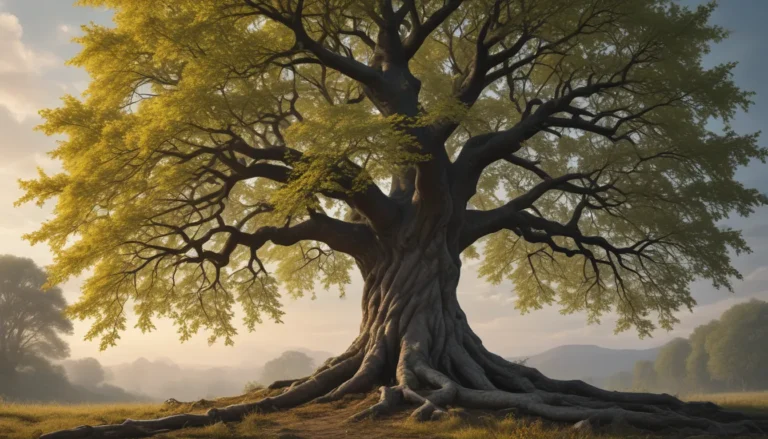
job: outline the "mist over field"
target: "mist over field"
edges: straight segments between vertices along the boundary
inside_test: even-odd
[[[138,358],[132,362],[104,366],[92,357],[64,360],[46,367],[30,378],[25,391],[27,397],[17,400],[31,402],[76,402],[99,403],[134,402],[160,402],[170,399],[186,401],[208,400],[242,394],[248,385],[266,386],[277,380],[301,378],[309,374],[332,354],[328,352],[304,350],[293,350],[261,363],[236,366],[210,366],[176,362],[169,358]],[[644,350],[618,350],[586,345],[566,345],[528,357],[512,357],[513,361],[525,360],[527,365],[534,367],[552,377],[560,379],[582,379],[602,387],[610,385],[610,377],[624,371],[632,371],[636,361],[655,361],[660,348]]]
[[[0,376],[0,397],[10,402],[83,403],[161,402],[170,399],[181,401],[194,401],[239,395],[245,392],[248,387],[265,386],[277,380],[300,378],[308,375],[332,354],[326,352],[305,350],[301,351],[288,351],[263,363],[245,366],[219,367],[179,363],[167,358],[158,358],[151,360],[140,358],[132,362],[114,365],[103,365],[93,358],[67,359],[53,364],[40,359],[31,362],[14,377],[12,383]]]
[[[122,388],[129,392],[146,396],[157,402],[172,398],[182,401],[191,401],[237,395],[243,392],[245,385],[252,381],[267,385],[276,380],[282,379],[301,378],[312,372],[304,371],[305,375],[299,375],[293,371],[302,366],[302,359],[306,365],[310,359],[312,365],[319,365],[333,354],[329,353],[308,351],[299,353],[305,358],[300,357],[291,361],[280,362],[277,372],[273,371],[269,376],[264,376],[264,365],[269,361],[276,360],[271,358],[260,364],[225,367],[215,367],[181,363],[177,363],[169,358],[158,358],[151,360],[140,358],[132,362],[108,366],[104,366],[104,382]]]

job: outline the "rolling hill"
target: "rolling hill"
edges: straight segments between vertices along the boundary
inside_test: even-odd
[[[655,348],[642,350],[624,349],[613,349],[592,345],[564,345],[546,351],[528,358],[526,364],[537,369],[549,377],[560,379],[581,379],[598,382],[616,373],[623,371],[632,371],[636,361],[654,361],[660,348]],[[526,357],[513,357],[508,359],[514,361],[521,360]]]

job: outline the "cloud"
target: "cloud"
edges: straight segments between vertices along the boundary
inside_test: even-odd
[[[23,29],[17,17],[8,13],[0,13],[0,40],[2,57],[0,57],[0,73],[27,73],[34,72],[38,73],[44,68],[54,64],[56,60],[55,56],[42,52],[37,52],[25,46],[22,41]]]
[[[55,56],[47,52],[35,50],[29,47],[22,41],[23,33],[23,28],[16,16],[8,13],[0,13],[0,107],[5,107],[10,111],[16,121],[22,122],[27,118],[35,115],[48,99],[49,95],[45,87],[40,87],[40,79],[45,70],[57,64],[58,60]]]
[[[57,32],[56,33],[56,38],[58,43],[69,43],[77,34],[78,27],[67,24],[59,24],[56,28]]]
[[[746,281],[768,281],[768,266],[763,266],[756,269],[749,274],[745,278]]]

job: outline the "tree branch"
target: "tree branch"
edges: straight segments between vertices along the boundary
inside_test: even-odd
[[[292,226],[287,225],[282,227],[264,226],[251,233],[242,231],[242,227],[246,221],[241,221],[240,226],[223,224],[218,215],[209,219],[209,221],[219,218],[219,225],[212,228],[199,237],[191,237],[184,231],[189,225],[181,227],[154,222],[153,226],[172,230],[169,234],[160,236],[179,236],[185,244],[176,248],[140,241],[132,241],[125,243],[138,246],[137,257],[143,251],[151,251],[152,255],[143,255],[138,257],[148,261],[171,255],[179,257],[177,264],[210,262],[219,267],[226,267],[234,250],[240,245],[246,246],[255,252],[269,242],[282,246],[289,246],[302,241],[315,241],[323,243],[333,250],[344,253],[359,259],[364,259],[375,246],[375,239],[371,229],[367,225],[346,222],[315,212],[310,212],[309,219]],[[229,235],[219,250],[212,250],[207,247],[220,234]]]
[[[313,54],[323,64],[373,89],[385,90],[389,87],[377,70],[351,58],[341,55],[330,50],[309,35],[303,23],[304,0],[298,0],[294,11],[281,11],[272,6],[258,3],[253,0],[244,0],[246,5],[250,6],[259,14],[284,25],[294,32],[298,48],[306,50]]]
[[[412,1],[407,1],[403,8],[407,8],[414,20],[413,29],[404,40],[403,45],[404,54],[406,60],[410,60],[417,52],[432,32],[438,27],[455,11],[466,1],[464,0],[449,0],[423,22],[419,22],[414,2]]]
[[[254,178],[265,178],[284,184],[289,183],[294,165],[305,158],[303,153],[283,145],[274,145],[263,148],[252,147],[243,139],[231,130],[207,130],[219,134],[231,136],[231,140],[216,147],[194,144],[194,150],[184,153],[166,149],[157,152],[178,158],[182,163],[203,155],[210,155],[230,169],[229,174],[217,170],[211,165],[205,167],[195,177],[203,181],[207,175],[211,176],[222,184],[221,190],[210,194],[198,201],[205,202],[226,197],[235,185],[239,182]],[[344,191],[321,190],[321,194],[331,198],[345,202],[352,208],[358,210],[376,230],[385,230],[393,223],[398,214],[397,204],[384,194],[374,181],[370,181],[361,188],[355,179],[366,170],[349,160],[344,163],[355,175],[345,172],[338,166],[330,171],[340,175],[338,182]],[[247,164],[227,152],[236,152],[254,160],[252,164]],[[262,160],[283,162],[286,166],[261,162]]]

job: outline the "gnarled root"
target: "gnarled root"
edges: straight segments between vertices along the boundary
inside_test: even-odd
[[[373,418],[389,414],[397,410],[405,403],[409,403],[420,404],[418,408],[412,413],[411,418],[421,421],[434,420],[440,419],[447,416],[447,412],[425,397],[419,394],[406,386],[391,386],[393,387],[382,386],[380,389],[381,394],[379,402],[372,406],[352,416],[349,421],[358,421],[367,418]]]
[[[509,362],[487,351],[466,323],[466,317],[455,304],[439,302],[437,310],[417,311],[418,307],[433,301],[419,299],[421,294],[439,296],[440,288],[423,286],[420,277],[415,275],[402,281],[419,286],[409,302],[400,296],[379,298],[377,302],[387,312],[370,312],[360,336],[343,355],[329,360],[310,377],[273,383],[269,389],[284,389],[282,393],[256,402],[211,409],[205,414],[181,414],[153,420],[128,420],[119,425],[85,426],[44,435],[43,439],[118,438],[138,438],[187,427],[199,427],[221,422],[241,421],[250,412],[265,412],[291,408],[311,401],[324,402],[338,400],[346,395],[364,393],[382,385],[380,401],[349,420],[388,415],[406,404],[416,406],[410,417],[421,422],[447,416],[449,407],[510,411],[555,422],[599,427],[610,424],[621,424],[652,432],[694,435],[711,434],[731,436],[768,433],[768,419],[725,410],[711,403],[686,403],[669,395],[604,391],[580,381],[561,381],[548,378],[535,369]]]
[[[379,402],[363,411],[353,415],[350,419],[351,421],[355,421],[371,417],[377,417],[391,413],[399,407],[403,401],[403,394],[400,388],[383,386],[380,388],[381,394]]]
[[[712,434],[726,436],[764,435],[768,433],[768,417],[751,416],[723,409],[714,404],[696,402],[686,403],[669,395],[604,391],[580,381],[562,381],[546,378],[534,369],[504,361],[487,364],[483,361],[477,362],[492,379],[494,388],[473,389],[465,385],[466,382],[479,382],[477,378],[452,379],[414,356],[417,360],[407,362],[407,370],[401,376],[415,378],[431,390],[416,391],[404,383],[390,387],[381,387],[381,399],[377,404],[353,416],[351,420],[380,416],[393,412],[401,405],[408,403],[419,405],[410,418],[421,421],[439,419],[448,415],[446,408],[452,406],[473,409],[498,410],[536,417],[555,422],[599,427],[617,424],[662,434],[669,433],[692,435]],[[474,367],[464,368],[472,372]]]
[[[379,402],[349,419],[351,421],[388,415],[406,405],[416,406],[410,417],[420,422],[448,417],[448,407],[508,411],[556,422],[600,427],[613,424],[619,424],[653,432],[692,435],[712,434],[725,436],[764,435],[768,432],[768,417],[748,416],[741,413],[724,410],[712,403],[686,403],[669,395],[611,392],[596,388],[580,381],[560,381],[547,378],[534,369],[508,362],[488,354],[481,345],[466,349],[472,356],[445,354],[456,361],[473,361],[474,365],[450,366],[447,373],[438,370],[416,349],[403,349],[397,369],[397,385],[380,386],[381,396]],[[366,354],[364,348],[330,360],[311,377],[275,383],[270,388],[285,388],[282,394],[265,398],[257,402],[210,409],[206,414],[181,414],[153,420],[128,420],[118,425],[85,426],[43,435],[42,439],[118,438],[139,438],[189,427],[201,427],[220,422],[240,421],[250,412],[266,412],[294,407],[310,401],[334,401],[348,394],[371,390],[381,379],[382,362],[378,360],[375,349]]]
[[[654,432],[691,435],[712,434],[730,436],[768,433],[768,419],[725,410],[711,403],[686,403],[669,395],[604,391],[580,381],[561,381],[548,378],[534,369],[509,362],[490,353],[467,331],[463,343],[453,341],[445,342],[439,356],[423,348],[430,343],[419,335],[426,333],[423,326],[415,324],[402,340],[394,378],[396,384],[380,386],[381,396],[379,402],[350,418],[351,421],[387,415],[406,405],[416,406],[410,417],[419,421],[435,420],[447,416],[449,407],[510,411],[555,422],[599,427],[612,424],[620,424]],[[348,394],[366,392],[383,383],[392,383],[392,377],[387,370],[384,338],[369,338],[365,336],[359,338],[345,354],[328,361],[310,377],[273,383],[269,389],[285,389],[282,394],[265,398],[257,402],[210,409],[206,414],[181,414],[153,420],[128,420],[119,425],[87,426],[43,435],[42,439],[121,438],[147,437],[163,432],[190,427],[200,427],[220,422],[240,421],[250,412],[265,412],[295,407],[310,401],[323,402],[337,400]]]

